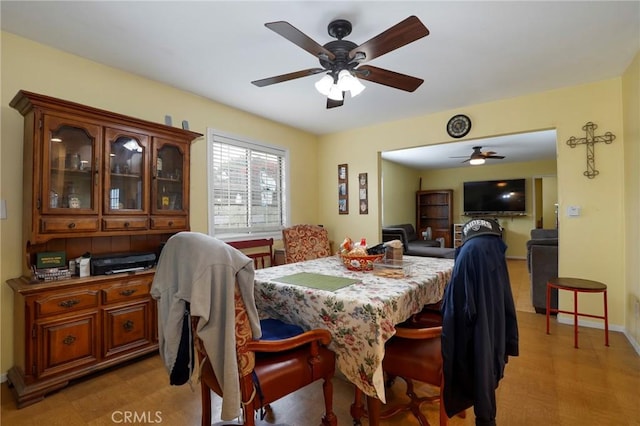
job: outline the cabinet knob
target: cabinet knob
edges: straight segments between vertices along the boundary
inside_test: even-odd
[[[129,332],[133,330],[134,326],[134,322],[130,320],[126,320],[123,324],[123,327],[125,331]]]
[[[120,295],[125,296],[129,296],[135,293],[137,291],[134,289],[128,289],[120,292]]]
[[[76,224],[72,222],[73,223],[69,223],[68,227],[71,229],[74,229],[76,226]]]
[[[76,341],[76,337],[72,335],[69,335],[65,337],[62,342],[66,345],[71,345]]]
[[[125,228],[127,228],[131,225],[130,224],[129,222],[125,222],[124,225]]]
[[[172,225],[173,227],[173,221],[169,221],[168,225],[171,227]]]

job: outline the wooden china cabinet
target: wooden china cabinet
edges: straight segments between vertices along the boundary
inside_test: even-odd
[[[65,386],[70,380],[158,350],[156,305],[149,293],[154,273],[153,269],[132,272],[41,281],[35,278],[32,269],[39,252],[64,252],[68,260],[88,253],[92,256],[107,256],[122,253],[159,253],[162,243],[175,233],[189,230],[189,184],[190,144],[202,134],[146,121],[30,92],[20,91],[9,104],[24,116],[23,203],[23,276],[7,281],[14,292],[14,365],[7,374],[19,408],[43,399],[47,393]]]

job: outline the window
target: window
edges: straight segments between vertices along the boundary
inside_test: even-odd
[[[285,181],[288,164],[288,153],[285,149],[240,139],[236,137],[219,133],[212,129],[208,129],[208,158],[209,234],[214,235],[218,238],[231,238],[248,235],[273,236],[278,237],[286,222],[286,201],[287,197]]]

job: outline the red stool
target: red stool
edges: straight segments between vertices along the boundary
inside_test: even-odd
[[[549,334],[549,322],[550,314],[555,312],[560,313],[572,314],[574,317],[574,346],[578,349],[578,316],[582,316],[600,319],[604,319],[605,339],[605,345],[609,347],[608,322],[607,297],[607,287],[605,284],[595,281],[583,279],[555,277],[550,279],[547,283],[546,306],[546,324],[547,328],[546,333]],[[603,293],[604,299],[604,315],[602,316],[580,313],[578,310],[578,293]],[[574,311],[568,311],[551,308],[550,305],[551,288],[572,291],[574,294]]]

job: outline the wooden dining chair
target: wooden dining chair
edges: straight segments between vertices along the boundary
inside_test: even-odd
[[[237,249],[242,251],[245,255],[253,259],[255,269],[260,269],[272,266],[274,265],[273,237],[268,239],[258,239],[238,241],[228,242],[226,243]]]
[[[180,232],[170,237],[162,250],[150,294],[157,300],[158,320],[159,353],[168,371],[171,385],[182,385],[188,382],[194,370],[198,371],[202,390],[202,426],[211,426],[211,390],[222,397],[221,418],[225,421],[242,417],[245,426],[256,425],[255,411],[263,409],[273,402],[318,380],[322,380],[325,410],[322,422],[323,426],[335,426],[337,422],[332,403],[333,394],[332,381],[335,370],[335,354],[326,347],[332,341],[330,332],[321,328],[304,331],[301,327],[271,318],[260,318],[254,296],[255,278],[254,263],[243,253],[220,240],[205,234],[194,232]]]
[[[331,256],[331,249],[327,229],[317,225],[300,224],[285,228],[282,231],[284,248],[285,252],[285,263],[293,263],[325,257]]]
[[[333,411],[333,393],[332,380],[335,370],[335,354],[326,347],[331,342],[331,335],[327,330],[321,329],[310,330],[285,339],[277,339],[278,331],[265,330],[265,322],[261,321],[263,336],[262,340],[254,340],[241,293],[236,283],[235,292],[235,336],[244,426],[255,426],[255,411],[270,409],[269,404],[322,378],[325,413],[321,421],[323,426],[337,426],[337,418]],[[211,426],[211,391],[224,398],[223,393],[203,344],[196,332],[197,318],[193,317],[192,322],[194,341],[199,360],[201,389],[202,413],[201,426]],[[275,340],[265,340],[266,335]]]
[[[354,403],[351,408],[351,414],[356,425],[360,425],[360,419],[365,416],[369,417],[369,425],[378,425],[380,419],[385,419],[393,416],[403,411],[411,411],[421,426],[428,426],[429,422],[421,410],[422,403],[431,402],[439,402],[439,426],[445,426],[448,422],[448,418],[441,400],[441,391],[443,383],[441,346],[442,320],[437,314],[426,313],[420,313],[415,315],[406,322],[396,326],[396,334],[385,344],[385,355],[383,361],[383,369],[388,382],[398,377],[402,378],[406,383],[406,394],[409,398],[408,402],[401,404],[389,404],[375,413],[367,413],[363,405],[362,391],[356,387]],[[436,395],[418,396],[414,389],[414,381],[425,383],[435,387],[439,390]],[[458,415],[463,418],[466,414],[462,412]]]

